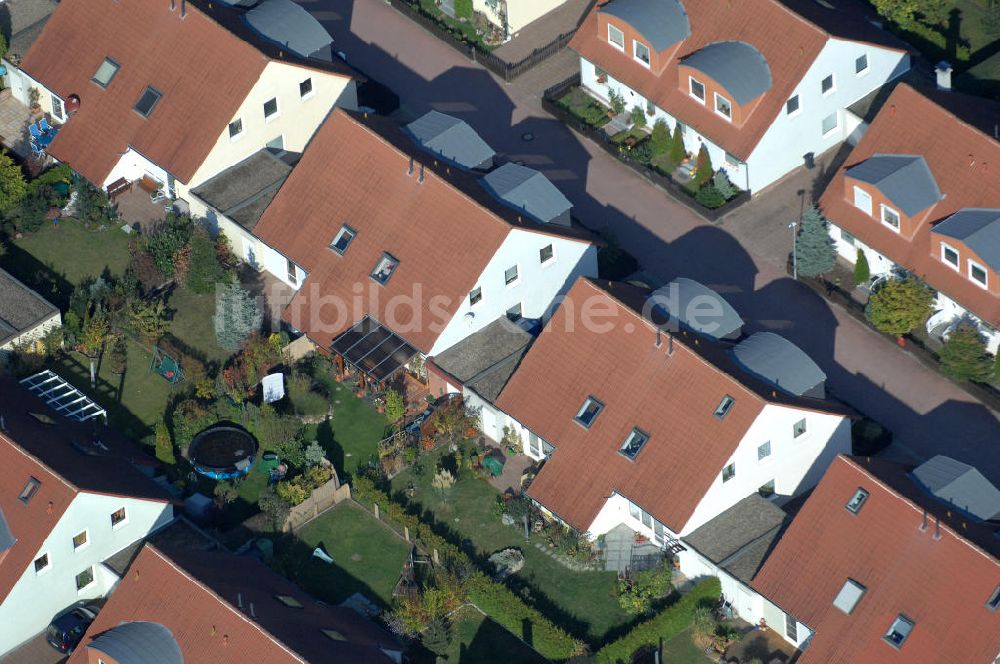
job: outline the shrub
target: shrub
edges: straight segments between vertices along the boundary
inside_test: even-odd
[[[290,509],[289,503],[279,496],[274,487],[268,487],[261,492],[258,501],[258,505],[260,509],[270,520],[273,530],[277,531],[281,528],[288,516]]]
[[[620,605],[627,613],[635,615],[648,612],[651,608],[654,600],[664,596],[671,589],[671,569],[662,565],[659,568],[638,572],[633,580],[619,581],[618,594],[618,601]]]
[[[671,142],[671,133],[668,124],[661,118],[654,123],[651,136],[650,141],[654,156],[658,156],[666,154],[670,150]]]
[[[630,117],[633,127],[641,129],[645,127],[647,123],[645,112],[641,106],[637,104],[632,108]]]
[[[450,623],[443,617],[437,617],[429,622],[423,635],[421,641],[425,648],[433,653],[440,655],[445,654],[452,640],[452,636]]]
[[[328,412],[329,406],[326,397],[312,390],[312,381],[308,376],[300,375],[292,375],[287,382],[287,394],[293,408],[297,414],[309,417],[322,416]]]
[[[313,441],[307,445],[304,454],[305,464],[310,467],[319,466],[325,457],[325,451],[318,441]]]
[[[158,271],[166,278],[174,277],[176,270],[176,256],[178,251],[188,243],[189,235],[187,227],[176,222],[172,224],[165,225],[147,236],[143,244],[145,251],[149,253]]]
[[[709,209],[714,209],[722,206],[726,202],[724,196],[712,185],[708,184],[700,188],[695,195],[695,200],[701,205]]]
[[[644,165],[649,165],[653,159],[654,151],[651,140],[647,139],[639,142],[631,148],[630,153],[631,158],[637,162]]]
[[[179,450],[184,453],[195,435],[203,429],[216,421],[215,417],[204,405],[193,399],[187,399],[177,404],[171,415],[171,421],[174,437],[174,442]]]
[[[892,443],[892,433],[880,424],[872,419],[866,417],[852,422],[852,454],[862,456],[875,455]]]
[[[292,481],[280,481],[275,486],[275,490],[280,498],[292,506],[298,505],[305,501],[309,496],[309,492],[306,488],[303,483]]]
[[[627,664],[632,661],[633,654],[644,648],[657,646],[661,639],[668,640],[688,627],[696,610],[700,607],[710,607],[716,603],[721,592],[720,582],[717,578],[711,577],[697,584],[677,602],[652,618],[638,625],[623,637],[603,647],[596,653],[597,661],[603,664]]]
[[[625,111],[625,101],[623,95],[618,91],[612,88],[608,93],[609,103],[614,113],[618,115]]]
[[[0,155],[0,212],[10,209],[24,198],[27,192],[27,186],[22,169],[4,150]]]
[[[711,179],[714,173],[714,170],[709,153],[706,146],[703,143],[697,155],[696,170],[694,181],[699,185],[703,185]]]
[[[726,171],[720,168],[715,174],[712,179],[712,184],[727,201],[739,194],[739,190],[731,181]]]
[[[977,382],[988,382],[994,377],[995,367],[994,359],[987,353],[985,341],[974,323],[962,321],[950,334],[939,354],[942,372],[949,376],[958,380],[967,380]]]
[[[672,136],[670,150],[670,161],[675,166],[683,162],[687,155],[682,132],[679,124],[675,128]]]
[[[213,492],[218,504],[222,506],[228,505],[234,502],[238,497],[238,491],[236,486],[233,482],[227,481],[220,481],[215,485]]]
[[[405,414],[406,406],[405,402],[401,394],[395,390],[389,388],[385,395],[385,414],[387,419],[392,423],[396,423],[403,419]]]
[[[191,291],[197,294],[208,294],[213,292],[217,283],[222,281],[224,274],[217,257],[215,241],[204,227],[199,226],[191,233],[189,266],[187,271],[185,283]]]
[[[904,279],[890,279],[870,298],[865,310],[866,316],[875,328],[884,333],[900,336],[925,322],[932,312],[934,297],[933,291],[915,277],[908,277]]]
[[[870,269],[866,255],[862,249],[858,248],[856,261],[854,267],[853,278],[855,286],[868,282],[871,277]]]
[[[171,466],[175,464],[176,460],[172,443],[169,432],[165,423],[161,421],[154,426],[155,455],[158,460],[166,465]]]

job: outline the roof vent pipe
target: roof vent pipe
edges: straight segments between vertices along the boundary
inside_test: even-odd
[[[660,327],[659,329],[658,327],[656,331],[656,335],[655,344],[656,348],[660,348],[662,344],[661,333]]]
[[[253,619],[256,619],[254,607],[254,603],[250,601],[249,605],[249,609],[250,615]]]
[[[951,65],[946,61],[941,61],[935,66],[935,71],[937,87],[939,90],[950,91],[952,87],[951,77],[953,72]]]
[[[927,518],[927,511],[923,509],[922,517],[922,521],[919,530],[925,533],[928,527]]]
[[[238,608],[243,609],[242,594],[243,593],[238,593]]]
[[[176,8],[176,0],[170,0],[170,10],[171,12],[175,10]]]
[[[409,165],[407,173],[408,176],[412,176],[414,172],[414,160],[412,156],[409,159]]]
[[[932,539],[936,541],[941,539],[940,524],[940,517],[936,517],[935,522],[935,531],[933,535]]]
[[[673,345],[674,339],[672,331],[668,336],[668,341],[667,356],[672,356],[674,349]]]
[[[424,181],[424,165],[420,163],[420,169],[417,182],[421,185]]]

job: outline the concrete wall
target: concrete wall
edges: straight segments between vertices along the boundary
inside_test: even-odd
[[[481,12],[493,23],[499,27],[503,27],[499,9],[506,3],[508,25],[511,36],[520,31],[523,27],[563,4],[567,0],[497,0],[498,11],[494,12],[489,6],[486,0],[473,0],[473,10]]]
[[[0,656],[44,629],[57,613],[79,601],[103,597],[112,590],[118,578],[100,563],[173,520],[173,507],[166,503],[87,493],[77,495],[38,551],[34,552],[32,561],[46,553],[49,557],[49,566],[37,574],[31,562],[0,607]],[[89,567],[94,567],[94,582],[78,592],[75,581],[76,576]],[[124,505],[127,515],[126,521],[113,528],[109,516]],[[88,544],[74,551],[72,538],[84,530],[88,530]]]
[[[467,295],[436,341],[429,355],[437,354],[504,315],[508,309],[520,303],[523,317],[539,319],[545,317],[557,296],[565,294],[578,276],[597,276],[596,248],[592,244],[541,233],[513,228],[486,267],[475,284],[482,289],[482,299],[475,305],[470,305]],[[555,257],[544,264],[540,263],[539,250],[551,243]],[[505,284],[505,271],[514,265],[518,266],[518,280],[510,285]],[[466,318],[467,313],[473,313],[471,319]]]

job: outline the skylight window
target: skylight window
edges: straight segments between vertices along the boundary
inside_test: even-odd
[[[323,634],[332,640],[339,641],[347,641],[347,638],[340,632],[336,630],[330,629],[325,629],[321,631]]]
[[[133,109],[144,118],[150,115],[163,95],[153,87],[149,86],[145,90]]]
[[[343,255],[352,241],[356,236],[356,231],[345,224],[339,231],[330,244],[330,248],[338,254]]]
[[[103,88],[107,88],[121,66],[110,58],[105,58],[93,76],[92,80]]]
[[[990,610],[995,612],[1000,606],[1000,586],[998,586],[993,592],[988,599],[986,603],[986,607]]]
[[[649,435],[635,427],[630,433],[621,446],[619,450],[620,454],[633,461],[649,439]]]
[[[900,648],[908,637],[914,627],[914,622],[900,613],[890,626],[883,638],[887,642],[894,647]]]
[[[734,398],[726,394],[715,410],[714,414],[717,419],[724,419],[733,406],[735,402]]]
[[[42,483],[37,479],[31,476],[28,481],[20,493],[18,497],[21,502],[28,505]]]
[[[864,489],[859,487],[845,507],[849,511],[856,514],[859,512],[869,496],[869,492]]]
[[[294,597],[290,595],[275,595],[276,599],[286,606],[292,608],[303,608],[303,605]]]
[[[584,427],[589,429],[596,418],[603,409],[605,405],[593,397],[588,397],[574,419]]]
[[[399,265],[399,261],[389,254],[385,252],[378,262],[370,275],[373,280],[382,285],[386,284],[393,274],[395,270]]]
[[[848,578],[835,598],[833,604],[837,608],[846,614],[850,615],[858,603],[866,592],[866,587],[853,580]]]

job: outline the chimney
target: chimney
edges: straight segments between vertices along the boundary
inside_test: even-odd
[[[5,418],[3,415],[0,415],[0,431],[6,432],[7,430]]]
[[[180,18],[184,18],[186,15],[186,0],[180,0]]]
[[[935,69],[937,88],[940,90],[950,91],[952,86],[951,82],[952,68],[950,64],[946,61],[941,61],[936,65]]]

